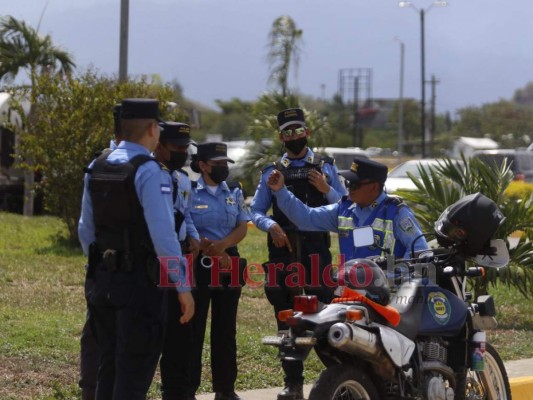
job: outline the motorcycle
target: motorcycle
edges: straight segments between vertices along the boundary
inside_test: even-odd
[[[287,360],[305,360],[313,348],[326,368],[312,387],[309,400],[389,399],[420,400],[480,399],[501,400],[511,399],[510,386],[503,362],[495,349],[486,339],[485,331],[496,327],[494,299],[489,294],[475,299],[467,289],[467,279],[483,276],[485,268],[498,268],[508,264],[509,254],[503,240],[490,240],[505,218],[491,200],[479,193],[467,196],[447,208],[434,225],[439,248],[411,254],[411,259],[395,259],[390,255],[368,259],[349,260],[338,270],[336,296],[331,304],[320,304],[315,296],[295,296],[293,309],[281,311],[278,316],[290,328],[274,336],[263,338],[263,344],[277,347],[281,358]],[[372,227],[364,227],[354,230],[354,246],[375,246]]]

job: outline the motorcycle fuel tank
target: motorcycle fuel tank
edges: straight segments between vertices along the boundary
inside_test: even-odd
[[[437,334],[440,336],[452,336],[457,334],[462,328],[468,313],[468,308],[465,303],[451,292],[438,286],[424,286],[419,288],[422,292],[423,303],[421,323],[418,335],[430,335]]]

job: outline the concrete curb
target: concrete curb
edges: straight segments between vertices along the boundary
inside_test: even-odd
[[[513,400],[533,400],[533,358],[527,359],[510,361],[505,363],[505,367],[509,378],[512,396]],[[237,392],[245,400],[276,400],[278,392],[283,388],[271,388]],[[209,393],[196,396],[198,400],[214,400],[214,393]],[[307,398],[313,385],[309,384],[304,386],[304,393]]]
[[[510,383],[512,396],[513,400],[533,400],[533,376],[529,377],[510,378]]]

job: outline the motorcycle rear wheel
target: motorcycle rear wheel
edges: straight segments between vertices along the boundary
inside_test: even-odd
[[[502,360],[494,347],[490,343],[486,343],[484,359],[484,371],[475,371],[468,369],[464,378],[465,392],[464,400],[510,400],[512,397],[508,377]]]
[[[309,400],[379,400],[382,398],[379,393],[370,377],[363,372],[350,366],[343,364],[338,364],[323,371],[313,386],[309,396]]]

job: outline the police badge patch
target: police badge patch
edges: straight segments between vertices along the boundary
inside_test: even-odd
[[[409,216],[404,218],[402,218],[399,223],[400,227],[404,232],[408,233],[412,233],[414,230],[414,223]]]

